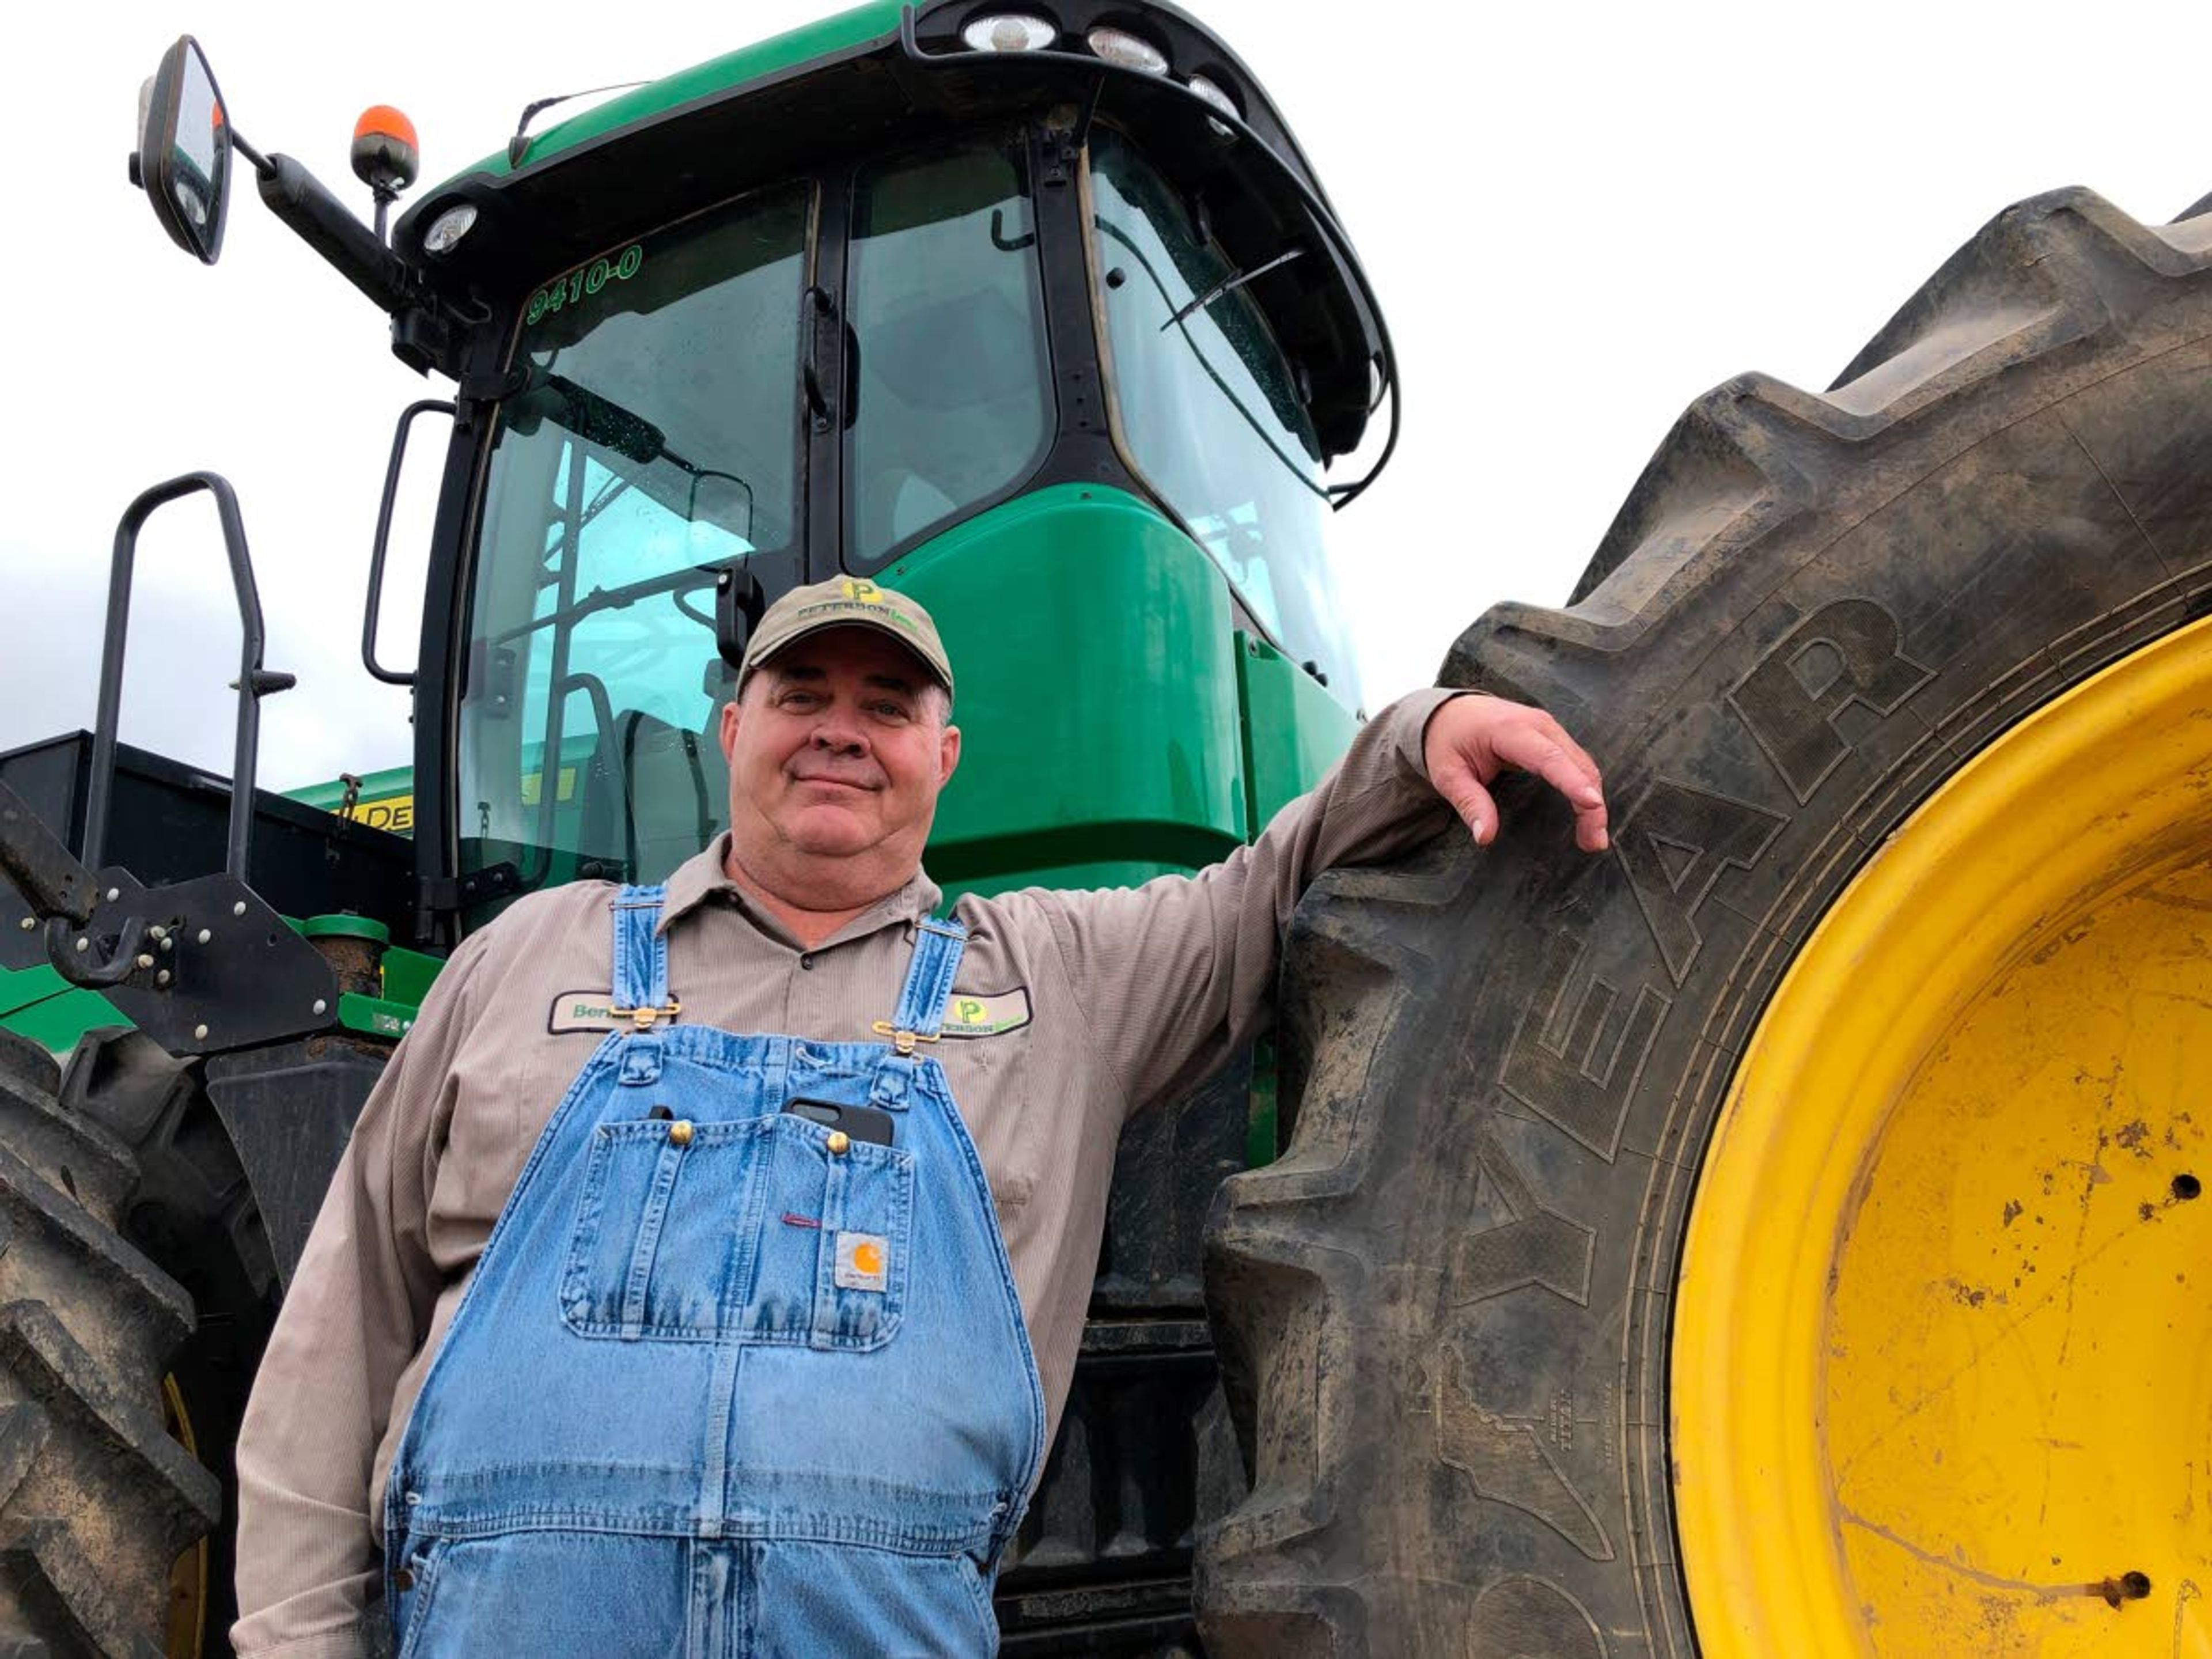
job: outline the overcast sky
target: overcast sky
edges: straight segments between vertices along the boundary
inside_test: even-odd
[[[1459,628],[1499,599],[1560,603],[1652,448],[1698,392],[1747,368],[1821,388],[1917,284],[1983,222],[2010,202],[2063,184],[2088,184],[2141,219],[2166,220],[2212,187],[2202,88],[2207,15],[2201,6],[1891,3],[1474,6],[1194,0],[1273,94],[1322,176],[1390,317],[1407,384],[1406,439],[1382,483],[1337,520],[1335,548],[1370,706],[1428,680]],[[209,51],[234,125],[258,148],[290,153],[367,212],[345,159],[354,116],[369,103],[395,102],[416,121],[431,180],[499,147],[524,103],[558,91],[665,73],[828,10],[802,0],[668,9],[568,4],[365,8],[192,0],[32,7],[9,21],[12,143],[0,295],[11,320],[0,539],[0,750],[91,721],[108,549],[117,515],[143,485],[193,467],[225,471],[240,489],[270,626],[269,665],[297,673],[301,687],[265,704],[262,783],[279,788],[408,761],[406,699],[362,672],[357,643],[369,543],[392,419],[408,400],[435,392],[389,356],[384,319],[245,192],[234,204],[221,265],[207,270],[170,246],[125,173],[140,82],[178,33],[192,32]],[[237,637],[210,507],[172,508],[144,538],[125,737],[227,771]],[[410,536],[390,581],[386,658],[410,662],[422,547]]]

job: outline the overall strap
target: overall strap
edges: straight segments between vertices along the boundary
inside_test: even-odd
[[[628,1023],[622,1079],[626,1084],[645,1084],[657,1080],[660,1069],[659,1027],[677,1017],[681,1006],[669,995],[667,942],[658,928],[665,894],[665,886],[624,886],[612,901],[611,1011],[617,1021]]]
[[[915,949],[896,1007],[890,1022],[878,1022],[873,1030],[889,1038],[898,1054],[911,1056],[916,1043],[937,1041],[968,933],[957,920],[925,918],[917,923]]]

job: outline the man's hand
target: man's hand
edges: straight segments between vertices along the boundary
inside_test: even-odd
[[[1540,776],[1565,796],[1575,812],[1577,844],[1586,852],[1600,852],[1608,846],[1607,811],[1600,772],[1593,760],[1549,714],[1538,708],[1486,696],[1463,696],[1444,702],[1431,717],[1424,732],[1424,763],[1431,783],[1466,822],[1479,845],[1487,845],[1496,835],[1499,814],[1487,787],[1504,770],[1517,769]]]

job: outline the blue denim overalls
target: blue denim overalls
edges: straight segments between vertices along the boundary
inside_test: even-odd
[[[996,1651],[992,1583],[1044,1451],[1042,1392],[984,1173],[939,1064],[915,1048],[937,1034],[966,935],[959,924],[926,919],[884,1042],[824,1042],[672,1024],[659,888],[625,888],[614,901],[614,1006],[631,1024],[601,1043],[546,1125],[495,1227],[411,1414],[390,1472],[385,1527],[386,1596],[400,1658],[963,1655]],[[795,1097],[888,1112],[895,1144],[874,1145],[782,1109]]]

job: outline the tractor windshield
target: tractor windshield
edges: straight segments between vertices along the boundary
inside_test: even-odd
[[[1356,701],[1350,652],[1337,615],[1323,543],[1328,514],[1321,448],[1292,370],[1261,309],[1238,284],[1241,274],[1205,232],[1203,221],[1126,137],[1103,127],[1092,136],[1091,178],[1115,407],[1121,434],[1146,480],[1179,514],[1264,629],[1294,657],[1321,664],[1348,702]]]
[[[714,729],[727,687],[713,629],[716,571],[742,560],[773,595],[796,579],[800,483],[799,327],[812,191],[793,185],[709,210],[551,277],[528,296],[489,470],[477,547],[465,682],[460,706],[456,824],[465,871],[513,860],[526,887],[592,875],[655,879],[701,847],[724,819],[726,786]]]

